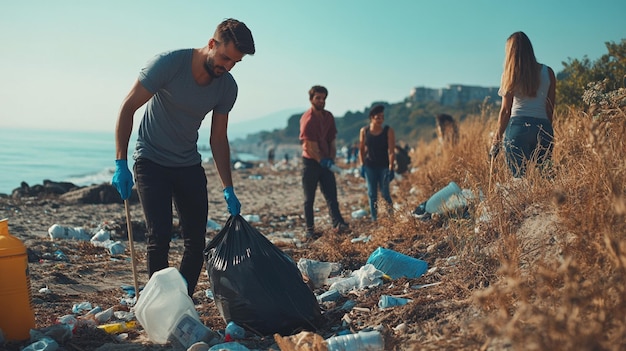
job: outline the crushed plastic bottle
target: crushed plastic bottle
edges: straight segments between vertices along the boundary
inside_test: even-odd
[[[91,302],[85,301],[73,305],[72,310],[73,313],[76,314],[80,313],[84,310],[91,310],[92,308]]]
[[[59,349],[59,346],[57,342],[53,339],[48,337],[45,337],[33,343],[22,349],[22,351],[55,351]]]
[[[381,295],[378,304],[379,308],[383,309],[392,307],[397,306],[401,306],[406,304],[412,301],[411,299],[404,298],[391,296],[389,295]]]
[[[68,239],[85,240],[90,240],[91,236],[82,228],[78,227],[73,228],[71,227],[65,227],[58,224],[53,224],[48,230],[49,235],[51,239]]]
[[[369,331],[367,332],[361,332],[354,334],[341,335],[332,337],[325,340],[328,351],[350,351],[354,350],[365,351],[380,351],[384,350],[384,341],[382,335],[377,331]]]

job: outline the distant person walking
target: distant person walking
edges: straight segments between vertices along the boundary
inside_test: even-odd
[[[393,128],[383,124],[384,120],[384,106],[377,105],[370,110],[369,117],[369,125],[360,129],[359,158],[362,168],[362,174],[365,178],[367,185],[367,191],[371,216],[372,221],[377,221],[377,211],[378,191],[380,190],[382,196],[389,206],[390,212],[392,208],[392,200],[390,195],[389,184],[394,178],[395,138],[395,133]]]
[[[537,62],[532,45],[528,37],[522,32],[515,32],[506,40],[504,69],[498,94],[503,97],[496,130],[490,151],[491,158],[496,157],[502,143],[506,153],[506,161],[514,177],[524,177],[529,161],[535,161],[539,167],[543,168],[550,163],[553,146],[553,128],[552,124],[555,105],[555,93],[556,79],[553,70],[546,65]]]
[[[123,199],[129,199],[134,181],[127,165],[128,144],[133,125],[134,114],[143,105],[147,103],[144,115],[139,126],[137,143],[133,155],[135,161],[134,170],[138,193],[146,221],[147,263],[149,276],[167,266],[172,230],[172,199],[179,217],[184,241],[184,252],[179,270],[186,281],[189,295],[193,294],[202,268],[208,209],[207,178],[197,146],[198,130],[207,113],[212,110],[210,143],[216,168],[220,177],[228,210],[231,215],[240,214],[240,204],[234,192],[231,171],[230,150],[227,135],[228,115],[236,100],[238,88],[234,78],[229,72],[246,54],[255,54],[255,46],[251,32],[245,24],[235,19],[227,19],[218,25],[213,36],[205,47],[164,52],[156,56],[142,69],[136,82],[122,104],[116,127],[116,169],[112,182]]]
[[[337,131],[334,117],[331,112],[325,110],[325,102],[329,91],[323,86],[315,85],[309,91],[309,99],[312,106],[300,118],[300,133],[299,138],[301,142],[303,162],[302,179],[304,194],[304,212],[306,227],[306,239],[314,239],[320,236],[314,228],[314,201],[318,184],[327,204],[334,229],[339,233],[349,230],[349,226],[344,220],[340,212],[337,197],[337,189],[335,176],[330,169],[334,164],[334,160],[336,156],[336,137]]]
[[[275,147],[274,149],[273,147],[269,149],[268,154],[268,162],[271,167],[274,163],[275,159]]]

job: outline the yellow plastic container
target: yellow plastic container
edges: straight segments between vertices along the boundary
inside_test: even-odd
[[[34,312],[32,308],[29,273],[28,268],[28,260],[25,246],[20,240],[9,233],[8,226],[8,219],[2,219],[0,222],[0,328],[4,334],[7,340],[25,340],[30,338],[29,331],[35,328],[35,321]]]

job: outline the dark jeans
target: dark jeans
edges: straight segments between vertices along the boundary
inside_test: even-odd
[[[506,129],[503,143],[506,153],[506,161],[515,178],[524,177],[526,171],[528,162],[533,161],[542,169],[550,163],[553,146],[553,127],[549,120],[529,117],[515,117],[510,119],[509,123]]]
[[[312,159],[303,158],[302,182],[304,191],[304,211],[306,227],[308,231],[313,230],[314,226],[314,203],[318,182],[321,191],[326,200],[333,226],[335,227],[340,223],[345,223],[340,213],[337,198],[337,193],[336,180],[334,174],[328,169],[323,167],[316,161]]]
[[[389,172],[388,168],[376,168],[364,166],[364,172],[368,190],[368,194],[370,210],[372,220],[377,220],[377,201],[378,189],[380,189],[383,198],[391,207],[392,203],[389,188]]]
[[[135,162],[134,171],[138,194],[143,208],[147,230],[146,238],[147,246],[147,266],[150,277],[154,273],[169,266],[168,259],[170,244],[172,237],[172,199],[177,210],[182,231],[182,237],[184,241],[184,252],[179,270],[187,283],[189,296],[193,295],[204,261],[203,252],[205,245],[205,239],[208,211],[207,177],[201,164],[181,168],[164,167],[146,159],[139,159]]]

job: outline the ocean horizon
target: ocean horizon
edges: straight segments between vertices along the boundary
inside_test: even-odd
[[[110,182],[115,169],[115,139],[113,130],[109,132],[91,131],[69,131],[5,128],[0,143],[0,169],[0,194],[10,194],[15,189],[20,187],[21,182],[25,182],[30,186],[42,184],[44,180],[70,182],[78,186],[85,186]],[[201,129],[198,143],[203,162],[208,162],[213,157],[207,147],[208,143],[208,132]],[[133,162],[131,157],[137,138],[134,132],[129,143],[129,167],[132,171]],[[245,161],[258,160],[254,155],[237,153],[238,158]]]

